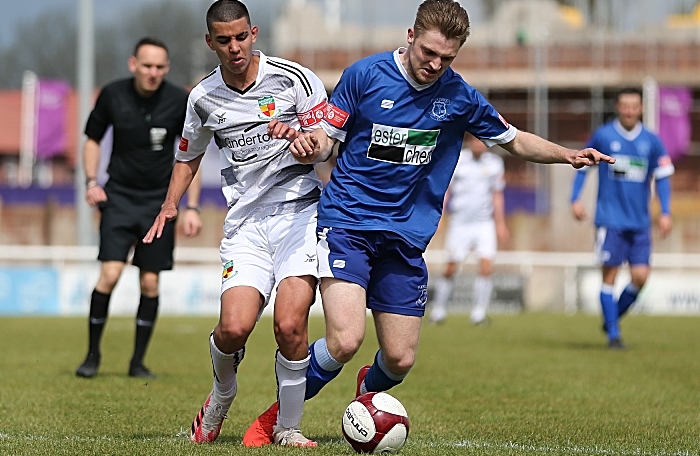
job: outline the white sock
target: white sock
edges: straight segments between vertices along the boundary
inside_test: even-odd
[[[470,318],[474,322],[479,322],[485,319],[487,310],[490,301],[493,285],[492,277],[477,276],[473,285],[473,305]]]
[[[447,303],[453,290],[454,280],[451,278],[440,277],[436,282],[435,287],[435,298],[431,304],[431,319],[437,321],[444,319],[447,314]]]
[[[281,426],[288,429],[291,428],[298,429],[302,417],[306,386],[306,374],[310,359],[310,355],[301,360],[295,361],[288,360],[277,350],[275,367],[278,387],[278,393],[279,409],[277,419],[277,425]]]
[[[224,405],[232,402],[236,395],[237,391],[237,385],[236,378],[237,368],[244,356],[245,352],[245,347],[231,354],[226,354],[220,351],[214,341],[213,332],[210,336],[210,352],[214,374],[213,391],[213,398],[214,402]]]

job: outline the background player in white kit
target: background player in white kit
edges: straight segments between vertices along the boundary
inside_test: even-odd
[[[168,193],[161,211],[143,242],[149,242],[160,235],[166,222],[176,218],[178,203],[193,178],[212,136],[220,150],[222,190],[229,206],[220,251],[223,269],[220,319],[209,339],[214,376],[213,389],[193,423],[190,438],[195,443],[209,443],[218,437],[223,421],[237,393],[237,369],[245,354],[245,344],[275,286],[274,332],[278,346],[275,369],[277,378],[279,407],[274,434],[274,443],[287,446],[316,447],[316,442],[307,439],[298,431],[302,413],[309,355],[307,329],[309,308],[314,301],[317,277],[316,236],[316,208],[322,185],[312,165],[299,163],[289,152],[289,140],[296,137],[296,130],[309,130],[322,120],[327,98],[323,84],[310,70],[290,61],[269,57],[251,49],[257,35],[257,27],[252,26],[247,8],[237,0],[217,0],[207,11],[207,43],[220,59],[221,65],[201,81],[190,93],[185,124]]]
[[[473,324],[487,323],[487,311],[493,287],[492,270],[498,242],[504,243],[508,240],[509,232],[505,222],[504,199],[503,192],[505,185],[503,159],[496,154],[487,151],[487,145],[468,133],[466,140],[467,148],[462,149],[458,163],[452,178],[446,199],[446,209],[450,214],[444,248],[448,255],[448,261],[442,276],[437,279],[435,286],[435,298],[432,303],[430,318],[431,322],[440,323],[444,321],[447,315],[447,304],[454,287],[454,277],[460,265],[471,251],[475,251],[479,258],[478,273],[473,285],[470,319]]]

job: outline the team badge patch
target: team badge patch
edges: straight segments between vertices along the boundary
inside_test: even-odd
[[[420,286],[419,286],[418,290],[420,294],[417,300],[416,299],[416,304],[420,307],[425,307],[427,303],[428,296],[428,292],[427,285],[422,285]]]
[[[276,110],[275,109],[275,101],[274,97],[270,96],[265,96],[258,99],[259,107],[263,115],[258,117],[263,118],[274,118]]]
[[[442,121],[446,119],[448,114],[448,106],[451,102],[451,100],[443,98],[437,98],[433,100],[433,104],[432,109],[429,115],[433,119],[438,121]]]
[[[222,283],[229,279],[234,277],[238,274],[238,270],[235,270],[234,263],[233,261],[229,261],[223,266],[222,279]]]

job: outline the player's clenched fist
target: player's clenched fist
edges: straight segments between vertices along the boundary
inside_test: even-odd
[[[300,163],[309,164],[314,163],[319,160],[316,160],[320,153],[320,141],[313,133],[302,133],[294,140],[290,146],[290,150],[293,155]]]

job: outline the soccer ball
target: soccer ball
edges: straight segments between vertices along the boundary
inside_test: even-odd
[[[357,453],[386,453],[398,451],[405,443],[409,429],[409,419],[405,408],[395,397],[383,392],[371,392],[360,396],[350,403],[344,412],[342,419],[342,432],[350,445]]]

